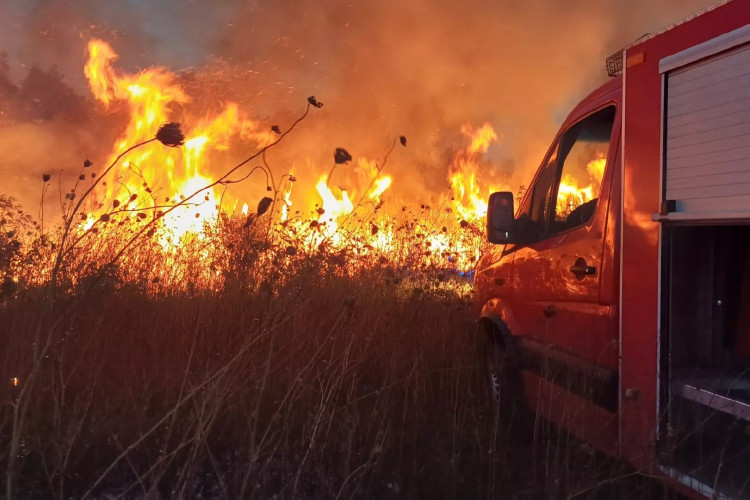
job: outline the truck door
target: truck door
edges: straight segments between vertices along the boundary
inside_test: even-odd
[[[613,412],[617,403],[617,353],[616,332],[611,326],[609,306],[600,302],[601,268],[607,220],[610,181],[617,151],[619,128],[617,108],[611,104],[593,111],[563,130],[536,180],[519,213],[519,222],[527,240],[515,249],[511,305],[519,328],[528,365],[539,376]]]

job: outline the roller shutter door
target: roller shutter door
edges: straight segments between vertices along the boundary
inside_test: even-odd
[[[683,217],[700,219],[712,213],[723,213],[727,217],[746,215],[750,212],[750,43],[729,50],[667,72],[665,95],[665,200],[676,200],[676,210]]]

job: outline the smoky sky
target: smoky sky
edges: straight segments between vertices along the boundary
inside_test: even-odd
[[[31,67],[57,68],[68,86],[81,96],[88,93],[82,69],[87,41],[94,36],[109,42],[120,55],[117,66],[129,72],[156,65],[194,73],[191,89],[206,108],[228,101],[238,102],[247,114],[283,125],[291,121],[311,94],[326,104],[274,158],[282,171],[294,168],[298,178],[312,187],[315,177],[330,166],[330,152],[343,145],[356,157],[381,158],[396,136],[407,135],[409,146],[390,159],[388,168],[397,173],[393,190],[426,196],[446,189],[451,152],[465,143],[459,129],[466,124],[477,127],[489,122],[499,134],[483,167],[487,183],[515,187],[532,173],[563,118],[577,101],[606,80],[605,58],[628,42],[714,3],[709,0],[415,0],[392,1],[278,0],[158,0],[0,0],[0,51],[6,51],[9,76],[20,81]],[[92,123],[76,124],[75,134],[65,138],[64,125],[38,122],[22,126],[45,129],[37,136],[53,142],[42,151],[59,150],[58,156],[71,161],[90,146]],[[17,158],[0,165],[0,191],[13,193],[10,185],[39,174],[44,159],[37,150],[31,159]],[[25,131],[15,129],[11,135],[16,143]],[[21,127],[17,121],[4,127]]]

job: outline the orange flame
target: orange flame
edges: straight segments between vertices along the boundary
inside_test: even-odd
[[[335,233],[338,227],[338,219],[343,216],[349,214],[354,210],[354,206],[346,190],[342,190],[340,198],[336,197],[327,184],[328,176],[323,174],[316,185],[316,189],[322,199],[322,205],[319,220],[317,221],[325,224],[325,233],[329,236]]]
[[[224,188],[242,178],[242,174],[214,187],[218,176],[207,170],[224,151],[244,140],[262,147],[279,138],[244,116],[236,104],[225,103],[220,113],[194,117],[187,105],[190,101],[173,72],[157,67],[130,74],[114,68],[117,55],[104,41],[92,40],[89,44],[85,74],[95,98],[107,107],[119,101],[129,108],[128,121],[109,154],[107,166],[125,150],[141,143],[147,143],[123,156],[93,194],[76,229],[96,233],[116,217],[129,238],[139,227],[168,210],[162,225],[145,234],[159,236],[143,246],[160,254],[167,266],[152,267],[150,258],[139,261],[139,252],[128,253],[127,260],[134,270],[145,263],[159,287],[185,287],[184,275],[199,275],[207,286],[220,285],[226,273],[225,263],[211,260],[233,254],[236,245],[221,247],[225,234],[217,230],[242,228],[242,238],[255,238],[263,232],[265,259],[283,244],[286,258],[292,260],[311,252],[332,251],[343,272],[357,271],[359,265],[387,265],[404,270],[437,270],[436,278],[442,283],[443,270],[470,272],[486,244],[482,228],[489,194],[495,190],[488,182],[490,161],[484,157],[498,136],[490,124],[461,127],[467,143],[452,157],[447,178],[451,193],[427,193],[424,199],[399,199],[393,188],[400,180],[400,174],[391,171],[398,156],[390,164],[387,176],[377,161],[361,157],[342,174],[351,190],[329,183],[331,174],[321,175],[314,187],[298,184],[290,171],[288,183],[278,186],[268,171],[265,197],[273,196],[280,209],[268,211],[267,199],[262,200],[265,214],[252,213],[259,200],[232,199]],[[184,146],[169,148],[153,140],[160,125],[170,121],[175,108],[180,108]],[[304,214],[300,201],[291,199],[293,190],[304,201],[319,197],[318,214],[289,216],[294,202],[297,214]],[[593,191],[580,190],[571,180],[571,188],[562,187],[561,193],[575,193],[575,203],[590,198]],[[592,177],[603,168],[603,162],[589,165]],[[236,217],[218,218],[225,208]],[[103,238],[91,238],[99,244],[113,241]],[[95,251],[88,255],[95,261],[102,252]],[[104,250],[119,249],[118,240]],[[315,171],[311,159],[305,170]],[[217,242],[218,252],[207,242]],[[114,238],[124,234],[113,231]],[[171,211],[181,201],[186,203]]]
[[[289,173],[290,180],[288,185],[283,194],[283,204],[281,210],[281,214],[280,218],[281,222],[286,222],[289,218],[289,213],[291,209],[292,205],[292,201],[291,197],[292,193],[294,175],[293,170]]]
[[[606,165],[606,158],[602,157],[591,161],[587,164],[587,170],[591,177],[595,180],[600,183],[603,176]]]
[[[375,179],[373,187],[370,191],[368,195],[370,199],[378,203],[381,201],[380,198],[383,193],[391,186],[392,182],[392,178],[389,176],[383,176]]]
[[[574,210],[579,206],[592,200],[598,193],[606,164],[606,158],[600,157],[587,163],[586,170],[590,177],[590,183],[585,187],[580,187],[578,182],[570,175],[563,175],[559,186],[556,208],[558,214],[568,214]]]
[[[317,248],[324,240],[327,248],[353,250],[361,255],[378,251],[399,263],[399,256],[412,255],[416,247],[421,266],[432,265],[468,270],[480,253],[484,239],[479,228],[487,210],[487,198],[494,188],[486,183],[485,156],[498,135],[489,123],[475,129],[469,125],[461,127],[468,143],[453,156],[448,175],[452,196],[451,201],[444,195],[438,200],[439,210],[423,205],[421,214],[415,214],[400,203],[389,205],[385,195],[399,177],[384,174],[376,161],[360,157],[345,175],[352,190],[329,184],[331,173],[319,176],[314,188],[321,201],[313,222],[303,217],[290,217],[294,176],[277,193],[280,211],[267,215],[282,223],[276,226],[279,231],[291,230],[306,248]],[[211,186],[216,179],[207,168],[212,154],[226,150],[239,139],[264,146],[275,139],[270,130],[263,132],[255,122],[243,116],[236,104],[226,103],[219,114],[195,118],[186,111],[182,123],[186,138],[183,148],[167,148],[155,142],[129,153],[114,170],[105,189],[97,193],[101,210],[117,207],[121,212],[166,209],[190,196],[188,202],[165,216],[163,246],[176,245],[184,235],[197,233],[199,240],[206,224],[211,224],[221,211],[223,191]],[[175,75],[164,68],[150,68],[130,75],[113,67],[118,55],[104,41],[92,40],[89,44],[89,59],[84,70],[93,94],[106,107],[117,101],[127,102],[131,117],[110,156],[110,162],[127,148],[152,139],[159,126],[168,121],[175,104],[185,109],[190,100],[180,86]],[[226,205],[232,210],[247,216],[254,202],[227,198]],[[90,212],[82,224],[90,228],[100,218]]]
[[[497,134],[489,123],[485,123],[481,128],[474,130],[468,125],[463,126],[462,131],[471,141],[466,148],[456,153],[449,177],[453,194],[454,208],[463,219],[473,221],[485,216],[487,212],[487,200],[493,189],[489,187],[482,188],[478,180],[479,170],[478,160],[480,154],[486,154],[493,142],[497,139]]]
[[[105,193],[99,193],[101,200],[117,201],[123,212],[174,204],[195,194],[186,204],[171,212],[165,218],[164,223],[173,242],[177,243],[186,232],[200,232],[204,222],[216,217],[220,208],[217,204],[219,197],[215,188],[206,188],[216,180],[205,168],[205,158],[210,152],[228,149],[230,138],[237,136],[262,144],[271,140],[270,133],[259,132],[256,124],[251,120],[241,117],[237,105],[228,102],[220,114],[198,120],[190,130],[186,130],[186,141],[183,149],[167,148],[157,143],[151,143],[127,155],[113,174],[118,182],[109,182]],[[112,153],[108,163],[130,146],[152,139],[159,126],[169,120],[170,106],[189,103],[189,98],[175,80],[174,74],[163,68],[150,68],[135,74],[128,74],[116,70],[112,65],[118,56],[107,43],[93,39],[88,46],[89,57],[84,70],[94,96],[106,106],[116,101],[126,101],[130,109],[130,120]],[[144,192],[148,195],[139,197],[133,194]]]

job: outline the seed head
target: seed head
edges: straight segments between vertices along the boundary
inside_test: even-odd
[[[334,155],[335,163],[340,164],[346,163],[352,160],[352,157],[346,149],[340,148],[336,148]]]
[[[48,182],[51,178],[50,174],[45,173],[45,174],[42,175],[43,182]]]
[[[313,106],[317,108],[321,108],[323,105],[324,104],[316,100],[317,99],[313,96],[309,96],[311,97],[308,97],[308,103]]]
[[[267,212],[272,202],[272,198],[267,197],[263,197],[260,201],[257,208],[257,215],[260,216]]]
[[[169,122],[161,126],[157,132],[156,139],[166,146],[171,147],[183,146],[185,137],[181,130],[181,126],[180,123],[174,122]]]

